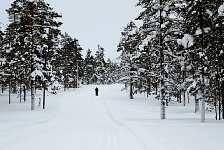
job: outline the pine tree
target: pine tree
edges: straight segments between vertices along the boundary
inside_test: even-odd
[[[117,79],[118,81],[117,74],[113,74],[115,71],[119,69],[119,67],[117,63],[116,62],[112,62],[108,57],[108,61],[107,59],[106,64],[107,79],[106,81],[107,83],[108,84],[116,83]]]
[[[224,107],[223,86],[223,70],[224,66],[223,59],[224,58],[223,51],[223,24],[224,20],[223,15],[223,2],[218,0],[211,2],[211,6],[205,11],[209,12],[211,20],[211,33],[209,37],[209,41],[211,45],[209,47],[206,54],[208,58],[208,63],[209,67],[207,72],[209,80],[209,90],[208,88],[209,94],[209,101],[207,101],[208,104],[214,106],[215,110],[218,114],[216,114],[216,119],[224,119]]]
[[[3,87],[5,86],[4,83],[5,85],[4,80],[3,66],[5,62],[4,58],[2,54],[3,48],[3,37],[4,35],[2,31],[1,30],[1,25],[0,28],[0,80],[1,88],[1,92],[3,92]]]
[[[106,79],[106,75],[105,66],[106,68],[105,56],[104,52],[105,52],[104,48],[99,45],[98,44],[98,48],[96,52],[94,60],[95,64],[95,76],[94,74],[93,79],[95,78],[97,84],[105,84]]]
[[[84,60],[84,67],[83,80],[85,84],[89,84],[93,83],[91,81],[91,77],[92,79],[95,73],[95,62],[94,58],[92,54],[92,52],[89,48],[87,51],[87,53]]]
[[[8,64],[4,65],[10,69],[8,69],[11,75],[11,79],[15,80],[15,87],[18,82],[25,85],[29,88],[31,87],[32,98],[32,104],[31,109],[33,110],[35,108],[34,103],[34,95],[35,87],[38,83],[41,87],[43,80],[40,81],[40,74],[42,79],[43,79],[43,69],[46,78],[47,70],[46,64],[51,62],[51,55],[49,55],[53,49],[52,43],[55,43],[55,39],[57,39],[57,35],[59,34],[60,30],[56,29],[62,24],[54,19],[61,17],[60,15],[53,11],[53,9],[46,3],[42,0],[29,1],[27,0],[15,0],[7,11],[9,15],[10,23],[6,30],[5,45],[6,50],[4,54],[7,60]],[[31,81],[31,85],[29,86],[30,81]],[[44,85],[45,88],[45,82]]]
[[[150,67],[145,69],[148,71],[146,72],[147,76],[154,79],[156,91],[157,91],[157,80],[160,84],[160,92],[159,96],[161,101],[161,119],[165,119],[165,104],[167,103],[169,95],[169,89],[173,83],[172,77],[171,73],[172,65],[171,67],[172,60],[175,56],[174,55],[174,50],[176,46],[175,39],[178,32],[178,28],[177,23],[179,19],[179,13],[180,5],[181,1],[155,0],[139,0],[138,6],[141,6],[144,10],[137,18],[137,20],[142,20],[144,25],[140,28],[142,40],[143,45],[141,49],[143,53],[142,57],[146,60]]]
[[[61,67],[60,67],[63,77],[64,86],[64,90],[66,90],[68,88],[73,88],[78,87],[77,83],[78,77],[80,73],[76,71],[80,70],[81,72],[80,63],[81,65],[80,61],[82,61],[82,57],[81,53],[82,49],[79,44],[77,39],[73,39],[66,33],[64,34],[62,38],[62,48],[60,52],[59,51],[59,56],[58,60]]]
[[[130,87],[130,99],[133,99],[133,88],[134,88],[133,84],[137,79],[137,73],[138,67],[136,61],[137,63],[138,57],[138,51],[139,39],[138,28],[132,20],[130,23],[128,23],[124,30],[121,34],[122,36],[120,42],[118,46],[118,52],[121,52],[121,70],[125,71],[124,72],[123,77],[125,84],[129,83]]]
[[[209,56],[209,52],[212,47],[213,43],[211,41],[212,37],[211,36],[213,32],[213,14],[215,10],[214,6],[214,1],[212,2],[208,0],[201,0],[194,2],[196,1],[187,0],[186,15],[185,17],[186,19],[184,23],[185,25],[185,33],[192,35],[194,38],[194,47],[190,50],[189,51],[191,60],[190,60],[194,67],[194,73],[193,71],[194,78],[194,82],[197,86],[194,91],[202,101],[202,113],[201,122],[205,122],[205,101],[208,101],[209,93],[209,65],[210,60]]]

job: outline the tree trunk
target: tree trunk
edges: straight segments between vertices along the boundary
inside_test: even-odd
[[[125,84],[125,90],[127,90],[128,85],[126,81]]]
[[[163,67],[164,59],[164,54],[163,50],[164,52],[163,41],[162,26],[162,25],[164,21],[163,20],[162,11],[164,10],[160,9],[160,48],[161,46],[160,51],[160,73],[161,77],[160,82],[161,85],[160,86],[161,90],[160,91],[161,109],[161,119],[166,119],[165,106],[165,96],[164,81],[164,65]],[[160,7],[164,6],[163,5],[163,0],[160,0]]]
[[[133,99],[133,82],[131,77],[130,80],[130,99]]]
[[[205,100],[206,99],[202,98],[202,105],[201,103],[202,107],[201,105],[202,109],[201,118],[201,122],[204,123],[205,121]]]
[[[34,110],[35,108],[35,81],[33,80],[31,80],[31,110]]]
[[[221,93],[220,84],[218,80],[218,105],[219,109],[219,113],[218,117],[219,115],[219,120],[221,120],[221,106],[222,108],[221,101]]]
[[[165,110],[167,109],[165,109],[166,105],[165,107],[165,102],[163,101],[161,101],[161,117],[160,115],[161,119],[166,119],[166,114]]]
[[[22,101],[22,84],[20,84],[19,94],[20,98],[20,104]]]
[[[222,106],[222,119],[224,119],[224,81],[222,81],[221,86],[221,92]]]
[[[218,119],[217,106],[217,90],[215,88],[215,95],[213,96],[215,99],[214,103],[215,107],[215,115],[216,113],[215,117],[217,121]]]
[[[9,81],[9,104],[11,104],[11,81]]]
[[[179,97],[179,101],[181,104],[182,100],[182,90],[180,90]]]
[[[156,95],[158,95],[158,85],[156,81],[155,85],[156,91]]]
[[[43,84],[43,109],[45,109],[45,102],[46,88],[46,83],[45,82],[47,81],[44,81]]]
[[[204,81],[205,83],[204,78],[204,68],[203,66],[202,73],[202,81],[203,85],[202,96],[202,100],[201,104],[202,102],[201,107],[202,107],[201,110],[201,122],[204,123],[205,121],[205,90]]]
[[[188,93],[187,91],[188,103],[190,103],[189,91]]]
[[[24,84],[23,88],[24,96],[24,102],[26,102],[26,86]]]
[[[183,91],[183,97],[184,95],[183,100],[183,105],[186,106],[186,97],[185,93],[187,92]]]
[[[16,94],[17,93],[17,89],[16,80],[15,83],[11,85],[13,89],[13,93]]]
[[[150,94],[151,96],[151,78],[147,78],[147,84],[148,82],[147,89],[147,98]]]
[[[64,78],[64,90],[65,92],[67,87],[66,86],[66,80]]]
[[[196,114],[199,110],[199,99],[197,99],[197,95],[195,95],[195,112]]]

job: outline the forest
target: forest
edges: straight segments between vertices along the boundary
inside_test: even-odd
[[[224,35],[224,5],[222,0],[139,0],[135,7],[139,7],[143,10],[138,16],[134,16],[123,30],[116,51],[121,54],[115,63],[111,59],[105,60],[104,52],[105,50],[100,44],[94,55],[91,49],[86,50],[86,56],[82,56],[83,49],[79,43],[78,39],[72,37],[60,30],[62,24],[59,20],[63,16],[59,13],[54,11],[50,5],[43,0],[15,0],[7,10],[9,20],[9,24],[3,31],[0,27],[0,80],[1,92],[9,92],[9,105],[10,103],[10,93],[19,93],[21,103],[25,101],[28,97],[27,93],[31,92],[31,109],[34,110],[35,92],[36,88],[43,90],[43,104],[45,101],[45,95],[54,84],[58,83],[63,86],[64,90],[71,88],[78,88],[80,84],[106,84],[121,83],[125,84],[124,90],[129,90],[130,99],[134,99],[135,94],[140,93],[145,93],[148,95],[155,95],[156,98],[161,101],[161,119],[166,119],[165,110],[171,101],[175,101],[183,104],[183,106],[190,102],[190,98],[193,97],[195,104],[195,112],[199,111],[199,103],[201,103],[202,115],[202,123],[205,119],[205,111],[214,111],[218,120],[224,119],[224,55],[223,51],[224,43],[223,39]],[[136,22],[141,22],[141,25],[137,25]]]

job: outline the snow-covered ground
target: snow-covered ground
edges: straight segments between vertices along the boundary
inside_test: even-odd
[[[56,95],[48,94],[47,98],[46,109],[44,110],[37,106],[35,111],[30,111],[30,104],[29,100],[20,104],[15,95],[12,98],[12,104],[8,104],[6,93],[0,95],[0,150],[222,150],[224,146],[224,121],[215,121],[213,113],[206,113],[206,123],[200,123],[200,113],[195,114],[193,104],[188,104],[184,107],[174,103],[167,108],[167,120],[160,120],[160,103],[152,97],[147,98],[142,95],[134,95],[134,100],[128,99],[128,93],[121,90],[124,85],[102,85],[98,86],[99,90],[99,95],[97,98],[94,94],[95,85],[90,86],[82,86],[81,88],[64,92],[60,92]]]

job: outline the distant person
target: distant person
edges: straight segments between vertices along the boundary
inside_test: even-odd
[[[98,94],[99,90],[96,86],[95,91],[96,96],[98,96]]]

